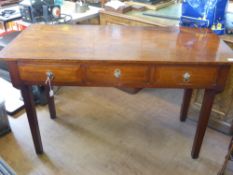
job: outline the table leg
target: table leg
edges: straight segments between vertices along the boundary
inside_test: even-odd
[[[203,100],[201,109],[199,118],[198,123],[194,140],[192,149],[192,153],[191,154],[193,159],[194,159],[198,158],[201,147],[203,140],[204,136],[207,126],[211,111],[214,100],[214,99],[216,92],[217,91],[213,90],[206,89],[205,91]]]
[[[40,132],[38,124],[37,116],[34,103],[31,86],[25,86],[21,87],[21,90],[24,101],[25,107],[26,112],[29,124],[30,127],[33,140],[35,149],[37,154],[42,154],[43,152],[43,148],[41,139]]]
[[[5,22],[3,22],[3,26],[6,33],[7,31],[7,23]]]
[[[193,89],[184,89],[183,101],[182,103],[180,115],[180,121],[182,121],[182,122],[186,120],[189,107],[192,95]]]
[[[49,93],[49,89],[50,90],[48,86],[45,86],[46,94],[48,102],[48,106],[50,114],[50,118],[53,119],[57,118],[56,117],[56,110],[54,100],[54,96],[50,97]]]

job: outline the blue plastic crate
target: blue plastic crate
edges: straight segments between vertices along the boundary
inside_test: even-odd
[[[183,0],[182,7],[182,15],[180,20],[180,24],[183,26],[193,27],[206,28],[211,28],[215,33],[220,35],[225,33],[225,14],[227,6],[228,0]]]

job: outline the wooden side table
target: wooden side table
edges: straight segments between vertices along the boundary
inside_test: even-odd
[[[187,113],[190,100],[193,89],[205,89],[203,100],[191,154],[193,158],[198,158],[210,115],[215,96],[218,93],[224,90],[226,80],[229,74],[230,67],[233,63],[233,55],[232,51],[219,37],[215,35],[209,30],[192,29],[183,27],[177,28],[175,27],[171,28],[155,27],[151,28],[139,27],[111,26],[79,26],[61,25],[57,26],[49,25],[34,25],[25,31],[12,43],[0,53],[0,58],[7,61],[13,85],[21,90],[36,152],[39,154],[43,153],[43,149],[34,102],[31,91],[31,85],[42,85],[48,82],[53,85],[116,87],[145,88],[180,88],[185,90],[180,116],[180,121],[185,121],[187,117]],[[48,96],[51,118],[56,118],[53,96]],[[33,44],[36,38],[41,42],[37,45]],[[208,43],[203,46],[203,42]]]

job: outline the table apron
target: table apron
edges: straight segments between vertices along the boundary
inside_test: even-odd
[[[224,81],[219,81],[223,75],[222,71],[228,68],[225,66],[208,65],[176,64],[136,64],[126,63],[122,64],[114,63],[111,64],[107,63],[88,64],[82,63],[52,63],[54,64],[43,62],[17,62],[18,72],[18,82],[22,82],[24,84],[32,85],[37,84],[44,85],[47,78],[47,73],[49,72],[53,74],[52,84],[55,85],[82,86],[120,87],[149,88],[214,88],[219,88],[224,86]]]

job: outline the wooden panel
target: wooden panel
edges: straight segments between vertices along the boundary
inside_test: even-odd
[[[78,22],[75,24],[84,25],[99,25],[100,24],[100,20],[98,15],[97,17],[93,17],[93,18]]]
[[[19,63],[19,69],[20,79],[27,82],[40,82],[44,83],[45,82],[47,77],[46,73],[49,71],[53,73],[54,74],[54,78],[52,81],[55,83],[78,83],[82,81],[81,70],[81,69],[80,65],[76,64],[75,65],[69,64],[61,64],[55,63],[51,64],[41,63],[43,64],[37,63],[38,64],[23,63]]]
[[[148,81],[149,83],[149,68],[145,66],[129,65],[130,66],[125,65],[121,65],[117,66],[113,65],[108,66],[104,65],[91,65],[87,67],[86,72],[87,83],[90,84],[97,84],[114,85],[118,86],[123,85],[145,85]],[[116,74],[119,74],[119,77],[116,76]]]
[[[100,23],[101,25],[114,24],[130,26],[166,26],[161,24],[150,22],[152,21],[143,20],[142,18],[134,17],[128,15],[117,13],[106,11],[100,11]]]
[[[116,17],[112,16],[109,16],[105,15],[107,16],[99,15],[101,16],[100,20],[100,24],[103,25],[113,24],[124,25],[130,25],[131,21],[130,23],[130,20],[126,19],[120,19]]]
[[[122,16],[116,16],[100,13],[100,24],[103,25],[116,24],[116,25],[133,26],[154,26],[154,25],[147,23],[142,22],[135,20],[130,19],[121,17]]]
[[[187,66],[171,66],[165,65],[163,66],[159,66],[155,68],[153,72],[152,79],[153,84],[167,87],[174,86],[186,86],[195,87],[193,86],[200,87],[210,87],[215,86],[218,71],[217,67],[207,67]],[[189,80],[185,80],[184,78],[185,74],[190,76]]]

